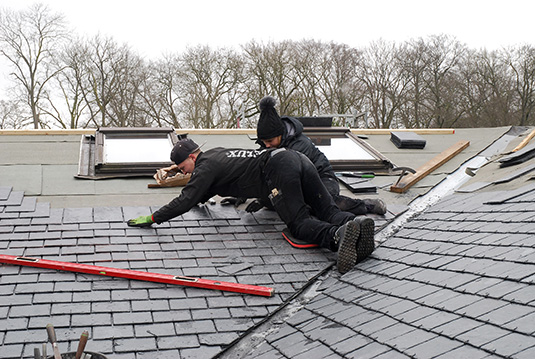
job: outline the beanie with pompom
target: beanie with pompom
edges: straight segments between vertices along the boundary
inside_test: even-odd
[[[259,103],[260,115],[257,126],[257,135],[258,139],[262,140],[266,140],[274,138],[279,136],[283,134],[284,130],[283,124],[278,113],[275,108],[276,102],[275,98],[270,96],[266,96]]]

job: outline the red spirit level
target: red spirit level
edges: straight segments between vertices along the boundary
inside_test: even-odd
[[[121,269],[91,265],[57,261],[27,257],[19,257],[0,254],[0,263],[4,263],[27,266],[83,273],[147,281],[179,285],[241,293],[264,296],[272,296],[274,289],[269,287],[258,286],[197,278],[182,276],[178,276],[140,271]]]

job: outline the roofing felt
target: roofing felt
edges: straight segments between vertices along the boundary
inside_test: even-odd
[[[533,357],[535,314],[533,216],[535,196],[525,175],[510,182],[493,184],[479,191],[449,195],[406,223],[383,242],[370,258],[342,276],[332,269],[334,254],[320,249],[296,249],[286,243],[279,234],[284,226],[273,212],[265,211],[249,214],[230,206],[202,205],[170,222],[147,229],[126,227],[124,220],[157,209],[149,206],[55,207],[14,187],[0,184],[0,253],[247,283],[272,286],[276,289],[274,297],[263,297],[35,268],[0,265],[0,358],[32,358],[33,348],[46,341],[46,323],[56,325],[60,348],[64,351],[75,350],[81,331],[90,330],[89,350],[104,352],[111,358],[194,358],[233,357],[269,358],[410,357],[471,357]],[[516,169],[499,169],[491,163],[478,171],[471,181],[487,179],[487,172],[504,171],[500,178]],[[385,227],[394,217],[390,212],[387,217],[375,216],[377,228]],[[313,282],[316,290],[305,299],[298,295]],[[507,191],[512,188],[517,191],[507,197]]]
[[[155,183],[152,178],[142,178],[99,180],[76,179],[83,134],[74,134],[70,131],[62,131],[58,134],[49,134],[45,131],[29,135],[23,135],[16,132],[5,135],[0,130],[0,186],[9,186],[50,205],[54,208],[111,206],[115,207],[130,206],[164,205],[179,193],[180,188],[147,188],[147,183]],[[426,149],[398,149],[390,140],[390,134],[366,134],[366,142],[392,161],[396,167],[407,166],[416,169],[444,150],[460,140],[470,140],[470,146],[461,153],[412,187],[410,192],[403,195],[393,194],[387,188],[396,180],[397,176],[378,176],[371,182],[378,187],[378,195],[392,205],[406,205],[417,196],[425,193],[444,178],[466,160],[476,155],[509,130],[509,128],[491,128],[489,129],[457,129],[449,132],[434,134],[421,134],[427,141]],[[200,144],[204,144],[203,149],[221,146],[226,147],[258,148],[247,134],[235,133],[214,134],[198,133],[192,130],[184,130],[179,133],[188,132],[188,136]],[[352,194],[342,186],[342,190],[347,196]]]

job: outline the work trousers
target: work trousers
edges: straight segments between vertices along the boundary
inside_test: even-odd
[[[341,210],[345,211],[350,212],[356,215],[363,215],[368,212],[364,201],[360,199],[351,198],[340,194],[340,189],[338,181],[335,177],[327,176],[322,176],[321,179],[328,191],[332,196],[335,203]]]
[[[353,219],[355,215],[349,212],[344,212],[339,209],[318,175],[316,168],[308,158],[300,153],[291,150],[279,149],[272,152],[264,168],[264,175],[270,192],[269,196],[271,203],[294,237],[305,242],[317,244],[322,247],[337,250],[333,245],[334,234],[339,226]]]

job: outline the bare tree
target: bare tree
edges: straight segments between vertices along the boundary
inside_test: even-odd
[[[24,111],[21,107],[20,101],[12,100],[0,100],[0,129],[19,129],[24,128],[29,121],[31,124],[31,118],[24,116]]]
[[[155,121],[158,126],[162,126],[169,125],[175,128],[181,128],[180,118],[182,110],[179,104],[183,96],[183,92],[180,87],[180,80],[179,61],[178,56],[166,55],[163,59],[149,64],[148,69],[149,73],[145,79],[144,90],[140,95],[144,101],[142,108],[146,113],[150,117]]]
[[[14,70],[11,74],[22,88],[25,100],[31,111],[34,129],[45,125],[44,119],[40,118],[40,103],[47,87],[47,83],[57,74],[57,70],[53,69],[50,64],[55,55],[59,45],[67,36],[63,15],[51,13],[49,9],[42,4],[34,4],[27,10],[16,12],[5,9],[0,15],[0,52],[12,66]]]
[[[248,87],[248,96],[251,100],[248,110],[248,116],[252,116],[258,113],[257,104],[260,99],[267,95],[271,95],[277,98],[279,102],[279,106],[281,114],[297,114],[301,111],[298,90],[302,86],[303,76],[296,71],[295,60],[297,55],[294,43],[290,41],[285,41],[278,43],[271,42],[265,45],[253,41],[243,46],[244,54],[246,58],[248,79],[247,83]]]
[[[323,67],[325,71],[321,71],[321,80],[318,84],[323,100],[323,111],[334,114],[344,114],[364,111],[364,92],[362,87],[362,83],[358,81],[358,70],[361,59],[361,52],[346,45],[332,43],[328,45],[326,56]]]
[[[516,49],[510,50],[510,54],[509,64],[514,74],[513,78],[515,82],[515,86],[514,86],[517,97],[519,114],[519,120],[518,124],[521,126],[529,125],[533,123],[531,119],[531,114],[535,106],[535,48],[530,45],[525,45]]]
[[[376,128],[389,128],[393,125],[398,111],[403,104],[404,94],[409,83],[408,75],[402,69],[400,65],[400,52],[399,47],[394,44],[380,40],[371,44],[364,52],[363,60],[359,65],[359,79],[364,85],[366,102],[369,108],[370,116],[373,123],[371,125]]]
[[[429,88],[425,85],[430,81],[425,77],[429,74],[426,70],[428,66],[428,60],[426,54],[428,51],[428,45],[424,39],[410,40],[402,50],[401,63],[402,71],[406,72],[409,82],[407,89],[404,95],[405,99],[402,103],[399,114],[403,126],[407,128],[414,128],[425,127],[431,122],[432,116],[422,105],[429,93]]]
[[[186,123],[190,124],[196,128],[234,127],[237,114],[230,108],[228,100],[244,80],[242,69],[242,63],[232,50],[222,49],[215,51],[205,45],[187,49],[180,59],[180,68],[183,87],[187,104],[183,106],[186,118]]]
[[[148,76],[143,60],[138,56],[134,54],[127,48],[123,47],[119,57],[111,65],[112,70],[116,79],[114,86],[114,92],[109,105],[108,112],[114,120],[114,126],[122,127],[133,126],[146,126],[150,125],[150,121],[139,108],[141,99],[140,94],[143,90],[144,79]]]
[[[135,55],[131,55],[129,48],[125,45],[120,46],[112,38],[103,38],[97,35],[88,42],[84,66],[83,72],[84,76],[82,86],[83,96],[89,112],[89,121],[99,127],[122,126],[127,124],[129,115],[133,105],[133,100],[137,92],[136,84],[128,83],[134,76],[129,66],[135,67],[139,65],[138,59]]]
[[[78,39],[70,43],[56,58],[56,68],[61,69],[58,73],[53,82],[53,93],[46,96],[48,103],[46,113],[53,118],[58,126],[65,129],[84,128],[88,126],[87,115],[88,104],[84,101],[84,88],[83,90],[84,79],[87,75],[85,66],[88,56],[88,48],[84,44],[82,40]]]
[[[462,99],[462,93],[460,90],[460,74],[459,67],[466,53],[466,47],[453,38],[442,35],[430,37],[429,47],[427,47],[426,60],[426,71],[429,74],[425,77],[429,91],[429,97],[424,100],[423,105],[432,113],[433,119],[424,127],[454,127],[464,114],[465,108],[461,105]]]
[[[468,51],[468,53],[461,69],[461,74],[463,78],[463,83],[460,88],[464,93],[463,97],[465,101],[466,116],[459,125],[465,127],[491,127],[509,125],[515,125],[513,108],[514,90],[513,77],[508,61],[508,56],[505,52],[495,51],[489,52],[485,50],[479,51]]]

